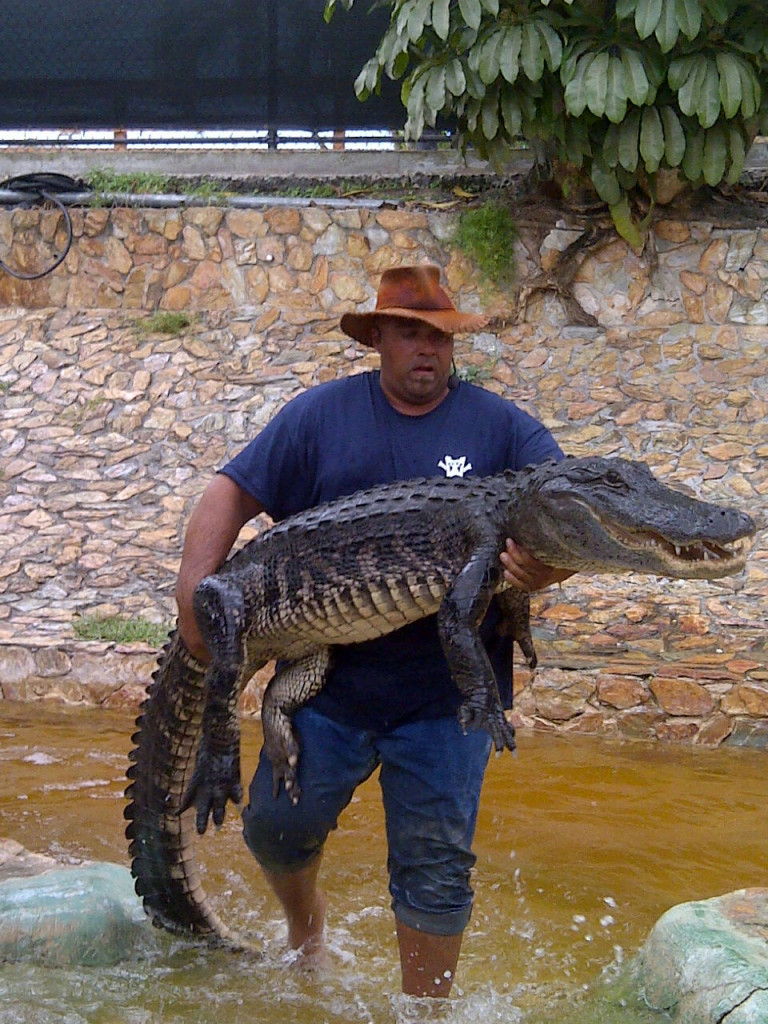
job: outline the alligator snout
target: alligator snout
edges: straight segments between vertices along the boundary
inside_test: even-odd
[[[743,512],[727,508],[717,508],[710,517],[709,521],[716,535],[723,532],[723,539],[728,541],[751,537],[756,533],[757,527],[756,523],[751,516]]]

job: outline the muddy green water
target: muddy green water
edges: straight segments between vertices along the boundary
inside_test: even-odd
[[[642,1024],[666,1019],[641,1007],[626,968],[656,919],[671,905],[748,886],[768,886],[765,751],[707,750],[523,734],[517,758],[506,754],[491,761],[476,841],[475,912],[467,933],[453,1002],[440,1017],[453,1024],[503,1022],[562,1024]],[[312,976],[298,970],[284,947],[284,928],[232,819],[199,846],[206,887],[224,919],[252,935],[265,952],[261,960],[210,949],[149,929],[146,949],[113,969],[51,969],[7,963],[0,970],[0,1023],[5,1024],[184,1024],[198,1020],[225,1024],[375,1024],[424,1019],[423,1007],[398,997],[399,967],[386,887],[385,850],[376,779],[359,791],[328,845],[322,880],[330,899],[328,965]],[[128,864],[122,815],[124,778],[133,720],[125,714],[6,703],[0,706],[0,834],[35,850],[67,858],[93,858]],[[259,725],[244,723],[244,773],[254,766],[260,740]]]

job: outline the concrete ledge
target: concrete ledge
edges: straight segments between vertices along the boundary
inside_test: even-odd
[[[118,172],[148,173],[229,179],[283,180],[291,178],[294,185],[302,180],[347,179],[355,178],[405,180],[436,177],[469,176],[497,177],[488,164],[473,153],[463,154],[455,150],[384,151],[258,150],[188,148],[181,150],[171,150],[160,147],[142,149],[134,148],[120,150],[111,148],[79,149],[72,147],[32,147],[0,149],[0,177],[51,170],[77,178],[96,168],[109,167]],[[522,151],[520,158],[509,165],[509,174],[521,173],[531,166],[531,160]]]

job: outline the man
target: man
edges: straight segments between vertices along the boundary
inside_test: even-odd
[[[294,808],[283,790],[273,798],[271,768],[263,751],[243,816],[245,839],[286,912],[290,946],[308,956],[321,953],[326,903],[317,881],[324,841],[358,786],[379,766],[389,851],[390,886],[400,952],[403,992],[413,995],[448,996],[472,902],[470,874],[475,859],[471,849],[481,786],[491,742],[484,730],[464,735],[455,719],[460,697],[440,648],[433,616],[371,642],[336,648],[327,686],[293,718],[302,749],[300,765],[301,802]],[[374,312],[344,314],[341,330],[380,355],[380,370],[320,385],[291,400],[256,438],[212,480],[193,513],[187,531],[177,589],[181,635],[199,659],[209,659],[192,614],[192,593],[198,581],[224,561],[245,522],[264,510],[277,520],[312,506],[382,483],[437,474],[483,476],[562,456],[549,432],[515,405],[452,376],[454,333],[481,329],[486,318],[458,311],[440,286],[437,266],[401,267],[383,272]],[[522,590],[537,590],[568,575],[543,565],[510,541],[501,557],[507,581]],[[511,642],[496,635],[493,604],[481,630],[507,707],[511,704]]]

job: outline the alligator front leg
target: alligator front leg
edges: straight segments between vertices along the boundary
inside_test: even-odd
[[[272,765],[274,797],[278,796],[280,781],[284,783],[287,794],[294,805],[298,804],[301,794],[298,778],[299,744],[292,726],[292,716],[297,709],[323,688],[330,664],[330,650],[327,646],[315,649],[300,659],[282,664],[266,688],[262,705],[262,721],[265,751]]]
[[[505,718],[493,670],[478,631],[499,580],[498,546],[494,541],[478,548],[458,575],[442,603],[438,613],[438,628],[442,646],[452,675],[464,698],[459,710],[459,721],[464,731],[483,727],[491,736],[496,750],[515,749],[514,728]]]
[[[244,679],[243,631],[245,623],[243,598],[240,589],[224,578],[208,577],[199,584],[194,594],[194,610],[199,629],[212,655],[212,660],[205,677],[206,699],[202,720],[201,735],[192,777],[181,802],[180,814],[194,805],[196,809],[196,827],[199,834],[206,832],[209,816],[217,827],[224,822],[227,800],[239,805],[243,795],[240,770],[240,734],[238,712],[238,702]]]

